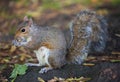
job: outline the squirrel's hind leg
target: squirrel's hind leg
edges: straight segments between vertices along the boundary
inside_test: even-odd
[[[40,70],[39,73],[45,73],[53,69],[56,69],[62,67],[64,65],[65,65],[66,62],[65,57],[65,52],[63,48],[63,50],[61,49],[52,49],[54,50],[50,50],[50,55],[49,56],[44,59],[46,59],[46,63],[48,66],[49,67],[45,67]]]

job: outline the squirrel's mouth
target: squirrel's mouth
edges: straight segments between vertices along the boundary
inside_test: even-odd
[[[19,37],[19,38],[14,39],[12,42],[13,45],[18,46],[26,46],[29,42],[30,41],[32,40],[31,37],[26,37],[28,38],[23,37]]]
[[[18,46],[22,46],[22,42],[16,41],[18,40],[13,40],[12,43],[13,45]]]

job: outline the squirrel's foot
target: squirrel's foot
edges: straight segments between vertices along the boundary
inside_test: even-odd
[[[54,69],[50,67],[46,67],[42,68],[39,72],[40,73],[44,73],[49,72],[47,71]]]
[[[25,63],[26,66],[40,66],[40,64],[29,63]]]

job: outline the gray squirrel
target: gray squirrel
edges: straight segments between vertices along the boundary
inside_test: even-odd
[[[14,37],[13,44],[16,46],[23,46],[29,48],[30,48],[35,52],[39,63],[38,64],[28,63],[25,65],[32,66],[46,66],[40,70],[39,73],[44,73],[50,70],[54,69],[59,68],[68,63],[81,64],[87,57],[88,53],[93,52],[101,52],[104,50],[108,35],[107,32],[107,24],[105,19],[101,16],[97,14],[93,11],[89,10],[82,10],[81,12],[77,14],[77,15],[72,21],[70,24],[69,29],[69,35],[70,39],[66,39],[68,38],[64,36],[66,35],[60,29],[51,27],[44,27],[40,26],[35,23],[34,23],[32,19],[25,16],[22,23],[19,25]]]

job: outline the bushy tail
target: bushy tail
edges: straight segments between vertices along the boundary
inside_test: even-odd
[[[107,39],[107,24],[103,17],[99,15],[98,15],[93,11],[87,10],[83,10],[83,12],[82,10],[70,24],[71,38],[71,40],[69,45],[68,52],[69,52],[67,56],[68,62],[76,63],[80,63],[79,64],[87,57],[88,53],[93,52],[100,52],[104,50]]]

